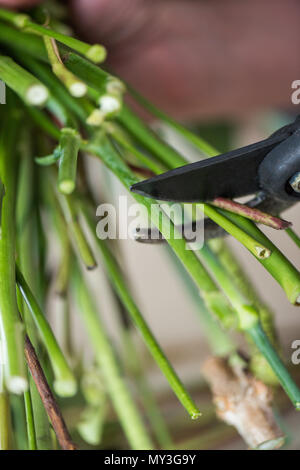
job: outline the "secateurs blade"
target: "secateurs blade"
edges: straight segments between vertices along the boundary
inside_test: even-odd
[[[300,114],[294,122],[279,129],[268,138],[259,142],[216,156],[183,166],[143,181],[132,186],[131,190],[141,195],[159,200],[190,203],[195,202],[209,202],[220,197],[233,199],[252,194],[256,195],[248,204],[253,207],[272,212],[277,214],[289,207],[300,200]],[[214,224],[210,225],[211,234],[207,233],[208,237],[220,235]]]

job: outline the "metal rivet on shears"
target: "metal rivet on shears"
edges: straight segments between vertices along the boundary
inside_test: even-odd
[[[290,177],[289,183],[294,191],[298,193],[300,193],[300,172],[297,172],[291,179]]]

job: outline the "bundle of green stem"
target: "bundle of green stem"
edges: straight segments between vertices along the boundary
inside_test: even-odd
[[[107,241],[96,237],[95,205],[83,165],[77,165],[79,152],[100,159],[128,190],[145,172],[157,174],[187,163],[184,157],[164,141],[122,102],[126,88],[122,81],[97,65],[105,59],[105,49],[100,45],[91,45],[34,22],[26,15],[0,9],[0,78],[12,92],[7,94],[7,103],[1,110],[0,173],[0,306],[1,344],[4,361],[0,392],[1,407],[5,409],[0,417],[0,445],[6,449],[11,443],[10,394],[24,394],[28,448],[52,448],[54,444],[44,406],[52,422],[59,444],[64,448],[74,448],[52,393],[52,409],[43,395],[48,386],[45,375],[59,397],[75,395],[80,374],[71,361],[69,307],[64,314],[68,326],[65,330],[64,346],[59,345],[43,311],[48,285],[45,268],[46,251],[45,224],[50,220],[61,248],[61,259],[56,282],[57,289],[68,306],[74,298],[94,351],[94,359],[103,381],[99,400],[87,400],[88,411],[79,429],[94,444],[107,413],[94,413],[95,407],[104,405],[106,395],[117,415],[130,446],[135,449],[150,449],[157,445],[165,447],[173,446],[170,435],[142,372],[127,323],[123,327],[126,347],[139,372],[136,379],[143,408],[150,421],[150,430],[146,425],[97,311],[97,305],[89,289],[84,271],[102,264],[112,289],[128,318],[132,321],[175,394],[193,420],[201,416],[199,409],[162,350],[134,300],[117,259]],[[169,216],[155,203],[135,194],[135,199],[146,208],[152,223],[160,230],[188,276],[187,282],[199,308],[204,327],[214,353],[240,360],[239,352],[227,332],[228,327],[242,332],[257,348],[250,350],[250,361],[255,356],[260,358],[260,368],[252,367],[254,373],[267,382],[281,385],[296,408],[300,409],[300,391],[280,357],[271,313],[257,296],[234,256],[224,241],[208,242],[199,250],[188,250],[186,242]],[[215,204],[203,204],[203,213],[243,244],[274,278],[292,304],[300,304],[300,274],[294,266],[257,226],[257,214],[251,215]],[[212,146],[155,108],[136,93],[131,92],[141,105],[191,143],[199,150],[199,157],[218,154]],[[34,382],[28,378],[24,359],[25,355]],[[264,222],[274,218],[263,215],[258,221]],[[288,228],[290,236],[299,244],[297,236]],[[17,128],[23,129],[17,139]],[[171,237],[166,231],[171,226]]]

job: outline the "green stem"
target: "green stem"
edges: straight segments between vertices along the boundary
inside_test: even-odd
[[[40,257],[37,228],[38,224],[37,212],[38,212],[37,196],[34,183],[34,167],[32,141],[32,130],[25,125],[21,133],[20,138],[21,143],[20,147],[21,155],[18,184],[16,216],[17,222],[17,245],[18,261],[23,273],[26,278],[30,279],[35,293],[39,290],[37,281],[40,277],[37,271],[37,261]],[[29,373],[29,381],[30,391],[24,393],[29,448],[34,448],[36,444],[38,449],[51,449],[49,429],[49,422],[39,395],[35,385]],[[18,296],[20,312],[24,322],[27,333],[36,350],[40,350],[37,331],[29,311],[18,289]]]
[[[124,362],[132,374],[137,386],[137,391],[157,441],[162,449],[174,449],[174,444],[169,431],[155,398],[150,385],[148,382],[139,353],[134,343],[132,336],[132,329],[127,325],[122,324],[122,335],[125,354]],[[119,308],[123,308],[122,307],[119,303]]]
[[[220,239],[213,239],[208,242],[209,246],[216,255],[218,259],[222,264],[226,272],[226,277],[230,277],[232,282],[235,284],[240,292],[255,305],[258,310],[261,323],[264,330],[267,334],[271,342],[277,350],[279,345],[274,322],[274,317],[272,312],[268,305],[266,305],[260,297],[235,255],[224,240]],[[278,381],[272,370],[267,363],[265,357],[255,348],[251,357],[251,367],[256,376],[268,384],[273,385],[278,385]],[[251,344],[253,347],[253,343],[251,340]]]
[[[186,160],[174,149],[163,141],[143,123],[141,119],[137,116],[124,104],[118,119],[125,128],[140,142],[163,163],[167,165],[170,168],[178,167],[186,164]]]
[[[204,212],[209,218],[215,222],[235,238],[241,243],[257,258],[261,260],[268,258],[271,254],[271,250],[269,249],[256,239],[230,220],[229,220],[222,214],[217,210],[208,204],[203,204]]]
[[[102,45],[98,44],[91,45],[72,37],[63,34],[32,22],[29,16],[11,11],[0,8],[0,18],[4,19],[23,31],[40,35],[41,36],[47,36],[52,38],[84,55],[89,59],[96,63],[99,63],[105,60],[106,56],[106,50]]]
[[[200,320],[205,332],[205,335],[214,354],[225,357],[234,353],[237,348],[226,332],[222,328],[217,320],[210,312],[205,304],[200,297],[199,292],[195,284],[189,276],[178,258],[174,254],[171,249],[169,249],[170,255],[180,275],[180,279],[183,281],[195,304]],[[233,317],[233,310],[226,314],[226,310],[222,309],[222,305],[220,302],[220,310],[224,314],[217,317],[222,319],[222,323],[224,327],[228,327],[229,319],[232,318],[230,325],[231,327],[234,320]],[[216,295],[219,293],[216,290]],[[226,305],[227,309],[228,311],[228,305]]]
[[[23,393],[27,388],[27,381],[25,369],[23,349],[24,341],[24,329],[20,319],[17,304],[15,284],[15,205],[16,183],[16,171],[17,165],[16,154],[14,146],[17,136],[17,129],[20,122],[20,116],[18,112],[16,115],[9,111],[4,121],[0,138],[0,180],[3,185],[5,193],[2,201],[1,214],[0,259],[0,321],[1,337],[3,344],[3,350],[5,361],[5,379],[7,389],[14,393]]]
[[[91,341],[96,355],[96,359],[100,366],[104,376],[109,394],[119,418],[126,436],[132,448],[141,450],[152,449],[152,444],[133,400],[123,378],[120,373],[120,367],[116,360],[115,352],[112,348],[111,343],[103,329],[102,323],[99,316],[91,295],[84,281],[80,275],[77,268],[76,274],[73,278],[74,282],[74,293],[78,301],[80,314],[84,323]]]
[[[29,310],[40,333],[43,342],[47,350],[54,373],[55,376],[54,387],[58,395],[63,396],[73,396],[76,392],[77,387],[75,378],[63,354],[51,329],[37,302],[23,276],[17,266],[16,268],[16,281]]]
[[[30,390],[29,390],[24,393],[24,399],[26,418],[27,430],[28,442],[28,446],[29,450],[37,450],[37,445],[34,420],[32,403]]]
[[[152,355],[155,360],[166,377],[173,390],[182,404],[193,418],[197,418],[200,414],[198,409],[180,380],[166,357],[160,347],[131,296],[116,261],[103,241],[97,238],[95,233],[93,220],[88,214],[88,213],[83,207],[83,212],[90,230],[94,235],[104,260],[110,278],[122,302],[128,311],[132,319],[140,332]]]
[[[84,123],[88,115],[82,105],[83,100],[76,98],[72,97],[66,90],[62,83],[53,74],[49,66],[38,61],[26,55],[19,53],[17,56],[20,61],[34,73],[48,88],[51,92],[51,95],[57,99],[62,105]],[[57,141],[60,138],[55,137]]]
[[[165,169],[163,166],[157,163],[152,159],[138,150],[135,146],[130,144],[126,138],[122,136],[121,132],[120,132],[114,127],[110,125],[108,129],[107,129],[109,133],[117,142],[119,144],[126,150],[136,157],[138,161],[151,170],[156,174],[162,173]]]
[[[259,322],[249,329],[248,328],[247,332],[253,340],[259,349],[267,359],[273,369],[279,380],[282,386],[286,392],[296,409],[300,410],[300,390],[291,377],[289,373],[272,346],[267,336],[263,330]]]
[[[60,197],[58,198],[60,203],[68,229],[71,234],[79,256],[86,267],[89,270],[96,268],[97,264],[96,260],[88,242],[78,219],[79,215],[76,208],[72,202],[71,196],[65,196],[64,198]]]
[[[4,22],[0,21],[0,42],[4,44],[10,48],[12,47],[24,53],[29,54],[33,57],[39,60],[46,62],[48,61],[47,53],[45,47],[44,43],[40,37],[19,31]]]
[[[138,102],[155,116],[167,124],[182,135],[186,140],[190,142],[200,151],[208,156],[214,156],[219,154],[219,151],[199,136],[195,134],[174,120],[162,111],[156,107],[141,95],[133,89],[129,87],[129,91]]]
[[[167,240],[170,245],[181,260],[201,290],[204,290],[205,293],[215,291],[215,284],[202,266],[194,253],[186,250],[185,241],[181,238],[169,238],[167,233],[164,233],[164,225],[162,220],[158,227]],[[89,144],[89,151],[99,156],[106,165],[119,177],[121,181],[128,189],[136,180],[124,163],[118,156],[108,142],[102,139],[101,141],[94,141],[93,145]],[[247,333],[255,326],[258,321],[258,311],[251,305],[247,304],[239,292],[233,288],[231,284],[226,282],[226,294],[236,309],[239,319],[239,325],[241,329]],[[151,216],[151,201],[136,195],[135,197],[138,202],[142,202],[148,209]],[[277,371],[279,358],[272,347],[272,354],[278,358],[278,362],[270,362],[270,355],[265,354],[267,359],[274,368],[274,372],[278,375]],[[224,271],[218,267],[218,273],[215,266],[214,271],[218,274],[221,284],[224,280]],[[213,266],[210,259],[210,267]],[[244,219],[251,224],[251,221]],[[95,142],[99,143],[95,146]]]
[[[31,107],[27,107],[26,111],[32,119],[33,122],[44,132],[51,137],[56,140],[59,140],[60,136],[60,130],[47,115],[40,110],[36,108]]]
[[[0,79],[5,82],[7,86],[13,90],[26,104],[38,106],[44,105],[49,97],[47,88],[31,74],[15,62],[9,57],[1,55],[0,58]]]
[[[209,260],[209,266],[220,286],[229,299],[238,314],[240,328],[251,337],[255,344],[263,355],[266,358],[287,394],[296,408],[300,408],[300,391],[277,354],[261,326],[259,319],[259,314],[257,309],[246,301],[232,282],[230,278],[227,277],[222,265],[215,255],[210,251],[208,247],[204,246],[200,252],[200,256],[205,260]]]
[[[58,187],[60,191],[64,194],[69,194],[73,192],[75,188],[76,184],[77,163],[77,159],[81,140],[79,133],[75,130],[70,128],[63,128],[61,131],[61,135],[60,139],[59,144],[61,155],[59,162],[58,181]]]
[[[197,251],[199,256],[217,282],[220,287],[223,291],[229,300],[236,312],[240,321],[240,327],[244,322],[244,316],[246,311],[247,319],[251,315],[254,319],[258,319],[258,313],[254,307],[249,302],[240,292],[235,286],[231,279],[225,274],[227,274],[222,265],[218,259],[210,249],[207,245],[204,245],[201,250]]]
[[[63,63],[66,67],[69,70],[98,92],[98,99],[101,98],[104,93],[109,93],[115,91],[112,89],[117,88],[119,92],[117,95],[120,95],[121,92],[125,90],[125,88],[121,81],[104,70],[88,61],[84,58],[72,52],[68,52],[62,56]]]
[[[254,238],[260,243],[267,247],[271,252],[271,256],[265,259],[259,259],[260,263],[264,266],[284,290],[289,300],[293,304],[300,305],[300,273],[282,253],[256,226],[252,221],[233,213],[225,212],[219,209],[218,211]]]
[[[4,368],[0,362],[0,450],[9,450],[10,446],[11,430],[10,407],[9,400],[9,396],[6,390],[5,391]],[[1,343],[1,334],[0,336],[0,345]]]
[[[293,229],[289,228],[286,231],[286,232],[289,236],[300,249],[300,239],[298,235],[297,235]]]
[[[44,41],[53,73],[57,76],[59,80],[63,83],[68,90],[72,96],[79,98],[85,95],[87,91],[87,87],[85,83],[77,78],[73,73],[66,69],[60,58],[57,46],[54,39],[44,36]]]

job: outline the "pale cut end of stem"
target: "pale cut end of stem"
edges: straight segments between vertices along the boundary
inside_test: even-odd
[[[44,85],[40,84],[35,84],[28,88],[28,89],[26,93],[26,100],[28,104],[35,106],[41,106],[46,103],[47,100],[49,96],[49,94],[48,90]]]
[[[78,98],[85,96],[85,95],[87,92],[87,87],[85,83],[80,81],[79,81],[72,83],[69,87],[70,94],[75,97]]]
[[[30,21],[30,17],[28,15],[24,14],[18,14],[14,19],[14,21],[13,22],[16,27],[22,29],[26,27],[28,22]]]
[[[95,109],[88,117],[85,122],[89,125],[96,127],[98,127],[102,125],[104,121],[105,117],[104,113],[100,110],[99,109]]]
[[[121,103],[119,98],[115,96],[111,95],[104,95],[100,97],[99,101],[100,109],[105,115],[110,114],[117,112],[121,109]]]
[[[71,180],[64,180],[59,183],[59,191],[64,194],[68,195],[72,193],[74,191],[75,187],[75,182]]]
[[[271,255],[271,251],[265,247],[261,246],[255,246],[256,256],[260,259],[266,259]]]
[[[28,388],[28,382],[25,377],[17,376],[12,376],[7,378],[6,379],[6,386],[8,390],[12,393],[19,395],[23,394]]]
[[[191,418],[192,420],[196,420],[203,415],[201,414],[203,413],[199,412],[197,413],[193,413],[191,414]]]
[[[253,450],[272,450],[281,448],[284,445],[285,441],[285,437],[279,437],[279,438],[266,441],[262,443]]]
[[[121,94],[125,93],[126,89],[125,85],[122,81],[117,78],[110,78],[106,86],[106,91],[109,93],[113,94],[117,94],[121,95]]]
[[[107,52],[106,49],[103,45],[97,44],[93,44],[87,51],[85,55],[88,59],[97,64],[104,62],[107,56]]]
[[[54,389],[58,396],[65,397],[70,397],[75,395],[77,391],[77,385],[76,381],[71,379],[67,380],[60,379],[54,381]]]

